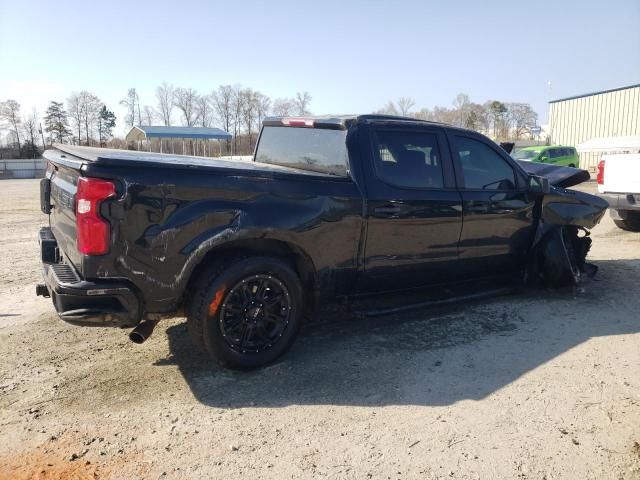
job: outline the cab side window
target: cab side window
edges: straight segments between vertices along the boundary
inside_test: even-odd
[[[443,179],[442,160],[437,135],[432,133],[415,131],[378,130],[376,134],[377,140],[375,165],[378,177],[386,183],[402,188],[439,189],[443,188]]]
[[[495,190],[515,190],[517,186],[514,170],[497,152],[483,142],[467,137],[459,136],[455,136],[456,147],[456,151],[462,168],[465,188],[470,189]]]

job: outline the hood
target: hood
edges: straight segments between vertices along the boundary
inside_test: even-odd
[[[547,178],[552,186],[563,188],[567,188],[587,181],[591,179],[589,172],[585,170],[569,167],[558,166],[520,160],[515,160],[527,173]]]

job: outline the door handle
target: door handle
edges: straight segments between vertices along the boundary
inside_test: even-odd
[[[489,212],[489,205],[485,203],[478,203],[476,204],[471,204],[466,206],[466,212],[471,213],[485,213]]]
[[[401,207],[396,205],[389,205],[391,206],[378,207],[374,208],[374,213],[376,214],[388,216],[397,214],[401,212]]]

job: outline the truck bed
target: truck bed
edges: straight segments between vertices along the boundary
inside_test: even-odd
[[[181,169],[201,169],[210,171],[224,169],[227,174],[231,171],[247,174],[247,173],[275,175],[283,174],[290,175],[299,175],[307,177],[316,177],[341,178],[332,175],[293,168],[250,161],[221,159],[215,158],[125,150],[78,146],[61,144],[54,144],[55,150],[47,150],[44,154],[45,158],[76,169],[88,163],[101,166],[120,167],[139,167],[143,165],[147,167]]]

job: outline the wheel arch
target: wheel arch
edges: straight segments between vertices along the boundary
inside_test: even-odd
[[[290,264],[300,279],[304,290],[308,292],[313,292],[317,286],[316,269],[313,261],[306,251],[294,244],[281,240],[260,238],[262,239],[237,239],[212,248],[208,251],[192,270],[183,293],[183,299],[193,288],[193,284],[200,275],[214,262],[220,258],[233,258],[251,256],[270,256],[281,259]],[[314,296],[310,295],[307,300],[312,300]]]

